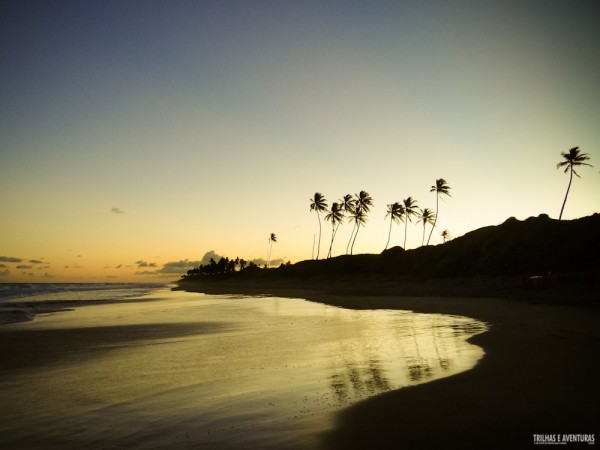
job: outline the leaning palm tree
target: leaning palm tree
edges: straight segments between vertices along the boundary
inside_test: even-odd
[[[344,211],[338,202],[334,202],[331,206],[331,211],[323,218],[327,221],[331,221],[332,225],[332,234],[330,246],[327,258],[330,258],[332,255],[332,247],[334,239],[340,224],[344,218]]]
[[[439,212],[439,198],[441,194],[448,195],[446,196],[451,196],[449,192],[450,188],[447,183],[443,178],[441,178],[436,180],[435,185],[431,186],[430,192],[436,192],[436,209],[434,221],[428,238],[427,245],[429,245],[429,242],[437,221],[437,217]]]
[[[404,220],[404,206],[398,202],[387,205],[387,212],[385,218],[390,217],[390,225],[387,242],[384,250],[386,250],[389,244],[390,239],[391,235],[392,225],[394,222],[399,223]]]
[[[573,178],[573,174],[580,178],[579,173],[578,175],[575,171],[573,167],[583,165],[594,167],[584,162],[590,159],[589,155],[585,153],[580,153],[579,147],[575,147],[570,149],[568,153],[566,152],[561,152],[561,156],[565,159],[557,164],[557,169],[561,167],[565,167],[564,173],[570,170],[570,178],[566,194],[560,211],[559,220],[561,220],[563,212],[567,199]]]
[[[349,212],[351,219],[356,217],[361,211],[366,223],[366,213],[370,212],[370,209],[373,204],[372,196],[365,191],[360,191],[360,193],[355,195],[350,208]],[[346,253],[348,254],[348,249],[352,242],[352,248],[357,235],[359,226],[358,223],[354,218],[354,226],[347,247]],[[349,252],[352,254],[352,251]]]
[[[320,212],[325,211],[327,208],[326,200],[324,196],[320,193],[316,192],[313,198],[309,200],[311,201],[310,208],[311,211],[316,211],[318,220],[319,228],[319,235],[316,260],[318,260],[319,256],[320,249],[321,235],[321,229]]]
[[[417,214],[419,218],[417,222],[421,222],[423,223],[423,227],[422,246],[424,245],[424,241],[426,225],[429,224],[434,224],[435,220],[436,214],[428,208],[424,208],[426,209],[420,209],[420,210]]]
[[[417,201],[411,197],[409,197],[405,199],[404,198],[403,203],[405,211],[405,230],[404,249],[406,249],[407,227],[408,221],[412,222],[411,217],[418,214],[417,209]]]
[[[443,243],[446,243],[449,239],[450,241],[451,235],[450,237],[450,233],[447,229],[441,232],[443,233],[440,234],[443,240]]]
[[[353,249],[360,226],[364,226],[367,221],[367,215],[366,211],[362,208],[356,207],[354,211],[353,218],[356,228],[356,232],[354,236],[350,250],[350,254],[353,255]]]
[[[273,242],[277,242],[277,239],[275,234],[273,233],[271,233],[268,240],[269,244],[269,249],[267,257],[267,265],[266,263],[267,268],[269,267],[270,259],[271,258],[272,246]]]
[[[355,200],[351,194],[345,194],[339,202],[340,206],[346,215],[347,213],[350,222],[352,220],[350,216],[352,217],[355,206]],[[354,232],[354,227],[353,227],[350,238],[348,242],[346,250],[346,254],[348,254],[350,245]]]

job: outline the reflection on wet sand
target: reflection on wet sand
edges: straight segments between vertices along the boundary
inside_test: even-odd
[[[337,349],[336,357],[338,361],[333,372],[329,377],[329,387],[340,405],[346,405],[377,394],[411,384],[417,384],[464,370],[463,349],[465,337],[485,331],[485,325],[457,317],[430,315],[416,315],[399,312],[403,320],[400,327],[397,323],[390,323],[389,329],[383,328],[380,335],[381,342],[373,346],[373,337],[366,340],[372,345],[350,348],[341,344]],[[394,347],[402,364],[394,364],[389,360],[381,359],[381,352],[388,345]]]

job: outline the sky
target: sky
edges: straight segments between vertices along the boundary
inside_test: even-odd
[[[600,212],[600,4],[597,0],[289,1],[177,1],[55,1],[3,0],[0,9],[0,282],[139,282],[175,280],[189,268],[212,256],[265,260],[271,232],[278,236],[272,250],[273,264],[312,258],[319,238],[319,222],[309,203],[315,192],[323,193],[328,204],[365,189],[375,204],[357,238],[353,253],[380,253],[385,247],[389,229],[385,206],[412,196],[421,208],[436,209],[436,199],[430,188],[439,177],[449,182],[451,196],[440,201],[438,221],[430,244],[441,244],[440,232],[447,229],[454,238],[481,227],[543,214],[557,219],[570,177],[556,168],[562,153],[577,145],[595,167],[582,167],[571,188],[563,219],[572,219]],[[333,244],[333,256],[345,253],[352,225],[343,224]],[[423,227],[414,221],[408,225],[406,249],[421,246]],[[331,223],[322,223],[320,258],[326,256],[331,238]],[[404,224],[393,225],[390,246],[404,245]]]

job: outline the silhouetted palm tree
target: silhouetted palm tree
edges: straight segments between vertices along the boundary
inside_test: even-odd
[[[336,202],[332,203],[330,212],[325,216],[325,220],[331,221],[332,225],[332,234],[330,246],[327,258],[331,258],[332,248],[333,242],[338,228],[340,224],[344,218],[344,211],[340,205]]]
[[[436,214],[428,208],[424,208],[426,209],[421,209],[418,214],[419,219],[418,222],[422,222],[423,224],[423,228],[422,247],[424,243],[425,229],[427,224],[434,224],[435,220]],[[433,231],[433,226],[432,229]]]
[[[450,188],[447,183],[443,178],[441,178],[436,180],[435,185],[431,186],[430,192],[436,192],[436,209],[434,221],[428,238],[427,245],[429,245],[429,242],[437,221],[437,217],[439,212],[439,198],[441,194],[448,195],[446,196],[451,196],[449,192]]]
[[[353,249],[360,226],[364,226],[367,221],[367,215],[365,210],[357,206],[354,210],[353,215],[353,219],[355,223],[356,228],[356,232],[354,236],[350,250],[350,254],[353,255]]]
[[[566,194],[560,211],[559,220],[561,220],[563,212],[567,199],[573,178],[573,174],[580,178],[579,174],[577,174],[573,167],[583,165],[594,167],[584,162],[590,159],[589,155],[584,153],[580,153],[579,147],[575,147],[570,149],[568,153],[566,152],[561,152],[561,156],[565,159],[557,164],[557,169],[561,167],[565,167],[564,173],[570,170],[570,178]]]
[[[443,243],[446,243],[451,237],[449,232],[446,228],[446,230],[442,231],[441,236],[443,240]]]
[[[411,197],[409,197],[405,199],[404,198],[403,203],[405,211],[405,230],[404,249],[406,249],[407,227],[408,221],[412,222],[411,217],[418,214],[417,209],[417,201]]]
[[[373,204],[373,200],[371,196],[365,191],[360,191],[360,193],[355,195],[354,204],[351,212],[354,222],[354,228],[356,228],[356,231],[354,235],[354,240],[351,234],[352,245],[350,250],[350,254],[354,253],[353,252],[353,248],[360,226],[365,224],[367,220],[367,213],[370,212],[370,209]]]
[[[386,250],[389,244],[390,239],[391,235],[392,225],[394,222],[399,223],[404,220],[404,213],[405,213],[403,205],[396,201],[395,203],[387,205],[387,212],[385,218],[390,217],[390,225],[387,242],[384,250]]]
[[[351,194],[346,194],[340,201],[340,206],[343,210],[345,214],[349,215],[349,221],[351,221],[355,205],[355,201]],[[349,241],[347,245],[346,254],[348,254],[351,241],[352,241],[352,237],[354,233],[354,227],[353,227]]]
[[[268,240],[269,244],[269,251],[268,251],[266,267],[268,268],[269,266],[271,255],[272,250],[272,246],[273,242],[277,242],[277,239],[275,234],[273,233],[271,233]]]
[[[310,208],[311,211],[316,211],[318,219],[319,227],[319,237],[318,242],[317,255],[316,259],[318,260],[320,251],[321,231],[321,226],[320,215],[319,213],[326,210],[327,206],[325,197],[320,193],[316,192],[313,198],[309,200],[311,201]]]

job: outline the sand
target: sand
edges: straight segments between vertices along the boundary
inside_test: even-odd
[[[282,296],[299,297],[353,309],[406,309],[419,312],[461,315],[487,322],[490,331],[471,338],[471,342],[482,347],[486,354],[474,369],[448,378],[383,394],[350,407],[338,415],[334,429],[324,435],[322,441],[323,448],[338,449],[404,448],[409,449],[470,448],[525,448],[533,446],[534,434],[599,434],[600,402],[598,345],[600,341],[600,311],[580,306],[532,304],[525,301],[491,298],[402,297],[390,296],[340,296],[322,291],[301,289],[224,287],[216,285],[203,286],[203,290],[255,293],[259,292]]]
[[[255,288],[214,285],[197,288],[212,293],[270,294],[285,297],[296,297],[354,309],[406,309],[418,312],[451,314],[470,317],[486,322],[490,331],[471,338],[471,342],[483,348],[486,356],[471,370],[439,380],[382,394],[344,409],[336,416],[333,428],[321,434],[313,446],[325,449],[353,449],[526,448],[532,446],[535,434],[598,434],[600,390],[597,383],[600,366],[598,355],[600,312],[591,308],[537,304],[496,298],[463,298],[336,295],[330,292],[288,288]],[[14,349],[2,363],[2,369],[52,363],[56,347],[45,347],[44,330],[26,334],[2,333],[4,347]],[[153,339],[162,335],[182,339],[198,330],[185,323],[148,327],[142,324],[133,329],[114,328],[101,330],[107,346],[119,346],[131,340]],[[75,336],[67,330],[53,337],[63,342],[60,351],[64,359],[81,352],[71,351],[97,339],[79,330]],[[188,437],[185,428],[175,422],[168,442],[157,435],[156,448],[182,446]],[[44,440],[36,448],[52,448],[52,441]],[[25,354],[18,350],[24,345],[31,350]],[[92,350],[96,352],[108,351],[105,347]],[[29,342],[17,342],[25,337]]]

